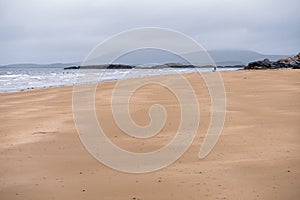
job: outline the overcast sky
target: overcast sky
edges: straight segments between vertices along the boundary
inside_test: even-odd
[[[267,54],[294,54],[300,50],[300,16],[299,12],[300,0],[185,0],[181,1],[169,0],[101,0],[97,1],[87,0],[0,0],[0,64],[19,63],[27,62],[40,63],[65,62],[82,61],[95,46],[112,35],[129,29],[148,26],[170,28],[184,33],[197,41],[207,49],[237,49],[252,50]]]

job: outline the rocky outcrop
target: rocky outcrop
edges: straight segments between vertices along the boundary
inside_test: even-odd
[[[287,68],[300,69],[300,53],[297,54],[297,55],[293,57],[289,57],[280,59],[279,60],[274,62],[269,60],[270,59],[265,59],[262,61],[257,61],[249,63],[248,66],[244,67],[244,69],[249,70],[255,70],[268,69],[272,69]]]
[[[136,67],[134,66],[128,65],[118,64],[111,64],[107,66],[107,69],[131,69]]]
[[[296,56],[292,57],[291,57],[280,59],[276,62],[279,63],[282,65],[288,66],[290,68],[296,69],[300,69],[300,54],[299,52]]]
[[[64,70],[78,69],[80,69],[80,66],[73,66],[69,67],[65,67]]]

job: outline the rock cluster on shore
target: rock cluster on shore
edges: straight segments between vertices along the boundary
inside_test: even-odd
[[[265,59],[261,61],[255,61],[250,63],[246,66],[243,68],[247,70],[251,70],[270,69],[274,69],[285,68],[300,69],[300,53],[297,54],[297,55],[293,57],[289,57],[280,59],[277,61],[270,61],[269,59]]]

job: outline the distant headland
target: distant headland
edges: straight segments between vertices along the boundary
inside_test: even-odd
[[[285,68],[300,69],[300,54],[299,52],[296,56],[290,57],[282,58],[276,61],[271,61],[267,58],[261,60],[248,63],[248,65],[236,65],[218,66],[218,68],[233,68],[249,70],[273,69]],[[140,69],[155,69],[176,68],[214,68],[214,66],[198,66],[189,64],[173,63],[165,63],[167,64],[163,64],[148,66],[141,66],[122,64],[108,64],[96,65],[72,66],[63,68],[66,70],[75,69],[131,69],[135,68]]]

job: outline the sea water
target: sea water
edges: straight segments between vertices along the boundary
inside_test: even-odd
[[[64,70],[63,67],[54,67],[34,66],[36,67],[28,66],[21,66],[23,67],[15,66],[0,67],[0,92],[11,92],[42,88],[47,88],[61,86],[66,86],[83,83],[96,82],[100,82],[120,80],[128,78],[135,78],[158,75],[177,74],[177,73],[184,74],[182,73],[204,72],[213,71],[209,68],[198,69],[192,68],[184,68],[180,69],[176,68],[154,69],[88,69],[84,69]],[[220,71],[229,70],[237,70],[237,68],[220,68]]]

